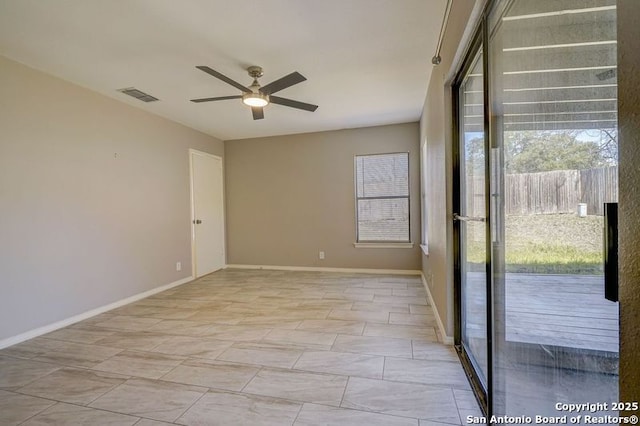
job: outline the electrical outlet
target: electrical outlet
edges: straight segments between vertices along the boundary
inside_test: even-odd
[[[325,252],[323,251],[319,251],[319,258],[320,260],[324,260],[325,258]]]
[[[176,271],[181,271],[181,268],[182,270],[181,262],[176,262]]]

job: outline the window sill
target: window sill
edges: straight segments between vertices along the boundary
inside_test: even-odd
[[[424,255],[426,256],[430,256],[429,255],[428,245],[424,244],[421,244],[420,246]]]
[[[393,242],[387,243],[383,242],[359,243],[358,242],[354,243],[354,248],[365,248],[388,249],[409,249],[414,247],[414,244],[410,242],[406,243],[391,243]]]

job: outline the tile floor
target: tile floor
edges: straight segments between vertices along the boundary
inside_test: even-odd
[[[453,348],[439,344],[433,315],[419,277],[304,272],[225,270],[0,351],[0,425],[128,425],[147,426],[168,424],[193,425],[342,425],[419,426],[461,423],[468,414],[481,415]]]

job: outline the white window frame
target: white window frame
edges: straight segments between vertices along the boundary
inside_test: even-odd
[[[427,140],[425,139],[421,145],[420,155],[421,201],[421,244],[420,246],[424,254],[428,256],[429,253],[428,248],[428,222],[427,199],[427,158],[428,154],[427,147]]]
[[[410,165],[410,152],[383,152],[385,153],[362,154],[358,154],[354,156],[354,185],[356,241],[353,245],[357,248],[413,248],[413,244],[411,241],[411,206]],[[359,221],[358,212],[359,214],[358,203],[360,200],[373,199],[404,199],[407,198],[408,214],[408,239],[399,241],[385,240],[367,240],[361,241],[359,235]],[[392,196],[358,197],[358,166],[357,161],[359,157],[367,157],[379,155],[396,155],[399,154],[407,154],[407,196]]]

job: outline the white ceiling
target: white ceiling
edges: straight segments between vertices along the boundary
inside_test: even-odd
[[[178,122],[224,140],[308,132],[416,121],[421,113],[446,0],[51,0],[0,0],[0,54],[121,101]],[[239,90],[196,69],[195,65],[206,65],[245,85],[252,81],[244,69],[251,64],[264,67],[263,85],[297,70],[309,80],[279,92],[279,96],[319,105],[318,111],[312,113],[272,104],[266,107],[264,120],[253,121],[250,110],[239,99],[197,104],[189,102],[191,98],[237,95]],[[156,97],[161,101],[146,104],[116,91],[131,85]]]

